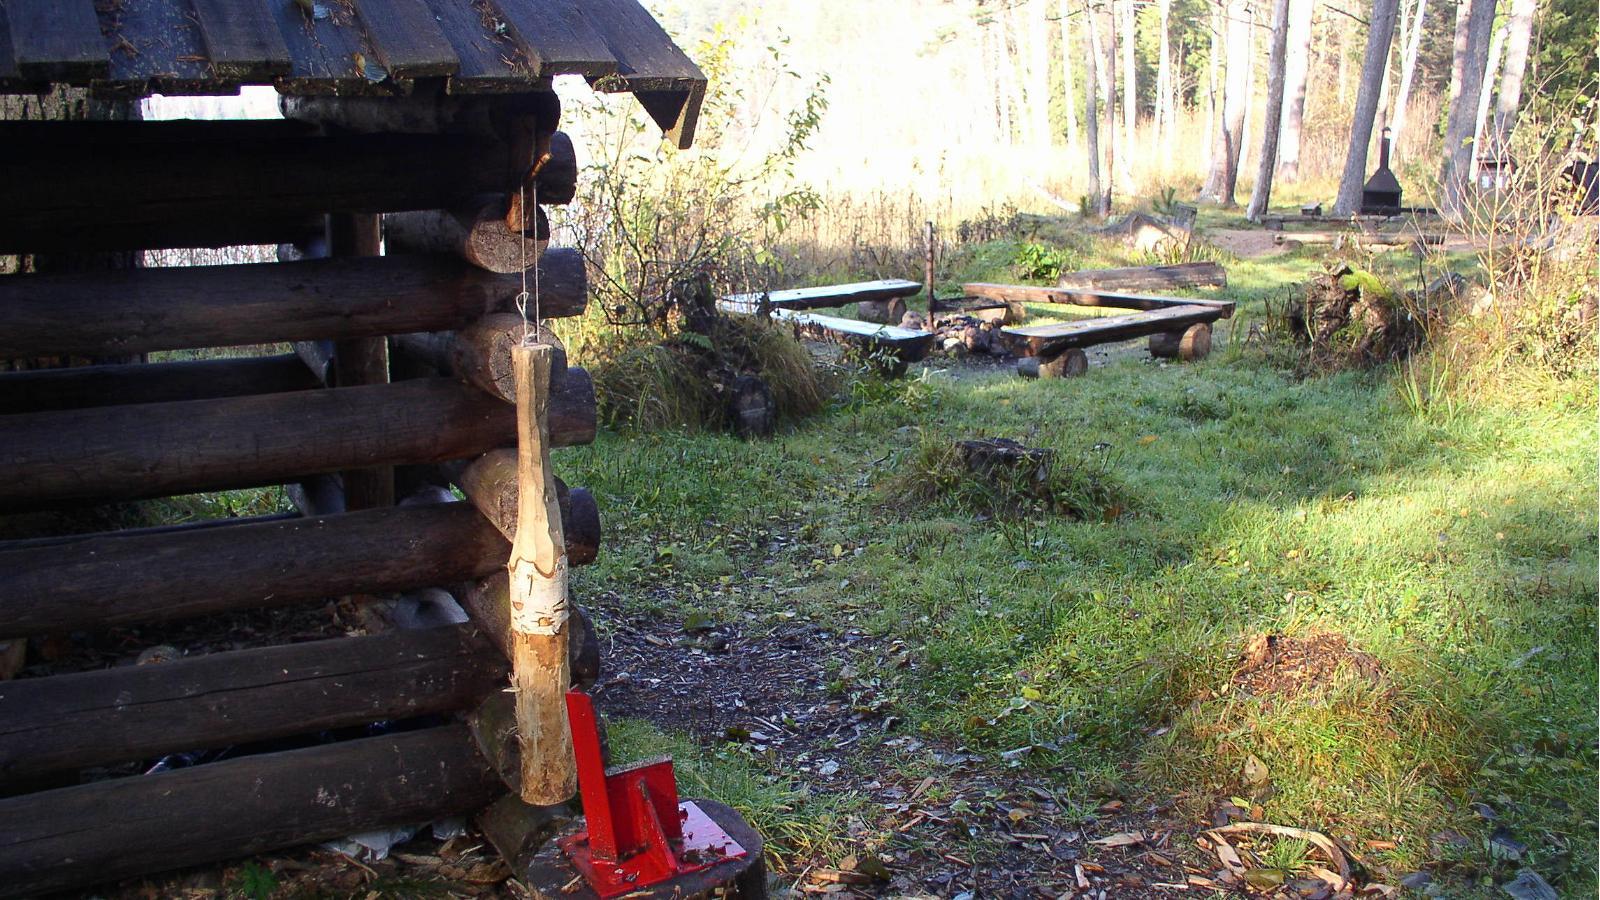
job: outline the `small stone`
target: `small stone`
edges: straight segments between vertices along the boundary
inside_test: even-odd
[[[1515,879],[1502,886],[1502,891],[1516,900],[1558,900],[1558,894],[1537,872],[1526,868],[1519,871]]]
[[[1404,887],[1415,890],[1419,890],[1431,883],[1431,875],[1425,871],[1418,871],[1408,875],[1401,879],[1400,884]]]
[[[1494,858],[1515,861],[1521,860],[1528,849],[1527,845],[1514,839],[1506,827],[1502,826],[1494,831],[1489,840],[1489,847],[1490,853]]]
[[[1475,813],[1481,818],[1488,821],[1495,821],[1498,817],[1496,811],[1486,803],[1476,802],[1471,805]]]

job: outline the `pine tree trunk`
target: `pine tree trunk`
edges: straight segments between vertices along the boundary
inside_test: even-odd
[[[1027,98],[1034,145],[1043,148],[1048,147],[1053,143],[1049,115],[1050,105],[1048,0],[1032,0],[1028,6],[1028,67]]]
[[[1539,0],[1512,0],[1506,56],[1496,107],[1494,145],[1498,153],[1508,142],[1518,114],[1530,43],[1531,34]]]
[[[1137,87],[1135,61],[1136,24],[1134,0],[1122,0],[1123,19],[1119,37],[1122,57],[1122,98],[1127,166],[1131,172],[1132,150],[1136,142],[1135,130],[1137,117]]]
[[[1074,74],[1070,0],[1060,0],[1059,8],[1060,44],[1063,73],[1063,93],[1066,123],[1065,127],[1068,149],[1076,149],[1078,145],[1078,127],[1075,108],[1077,100]]]
[[[1400,79],[1395,101],[1391,129],[1393,139],[1391,153],[1397,156],[1402,145],[1401,140],[1406,124],[1408,106],[1421,44],[1427,6],[1427,0],[1417,0],[1416,9],[1411,21],[1402,58]]]
[[[1253,221],[1259,221],[1268,209],[1277,155],[1278,133],[1282,115],[1288,34],[1289,0],[1276,0],[1272,26],[1272,45],[1269,53],[1267,99],[1257,176],[1246,215]]]
[[[1247,106],[1252,63],[1250,52],[1250,17],[1247,0],[1229,0],[1226,13],[1226,51],[1222,105],[1223,113],[1215,138],[1211,168],[1202,197],[1226,207],[1233,207]]]
[[[1223,21],[1220,7],[1214,4],[1210,8],[1209,16],[1210,32],[1207,66],[1206,123],[1204,143],[1207,154],[1207,172],[1212,171],[1216,165],[1216,148],[1220,145],[1217,135],[1220,119],[1219,86],[1219,60],[1222,54],[1222,43]]]
[[[1117,90],[1116,75],[1117,60],[1116,51],[1119,38],[1115,1],[1113,0],[1107,15],[1107,41],[1104,71],[1106,75],[1106,127],[1104,133],[1106,146],[1105,189],[1101,214],[1107,216],[1111,213],[1116,184],[1116,94]]]
[[[1284,108],[1279,136],[1277,178],[1286,183],[1298,182],[1301,141],[1306,103],[1313,17],[1315,0],[1290,0],[1284,76]]]
[[[1452,221],[1460,221],[1472,176],[1473,147],[1470,140],[1482,90],[1495,12],[1495,0],[1467,0],[1469,4],[1464,39],[1457,42],[1460,71],[1459,93],[1451,104],[1447,121],[1441,169],[1439,207],[1441,215]],[[1463,29],[1458,27],[1458,38]]]
[[[1087,29],[1085,87],[1085,113],[1084,118],[1089,176],[1090,212],[1100,214],[1102,188],[1099,155],[1098,124],[1099,43],[1094,14],[1085,1],[1082,6]]]
[[[1162,149],[1163,158],[1170,159],[1175,126],[1172,98],[1173,90],[1171,65],[1170,28],[1170,16],[1171,0],[1158,0],[1159,21],[1157,85],[1155,104],[1159,145]]]
[[[1371,139],[1395,25],[1399,0],[1374,0],[1350,137],[1348,153],[1333,210],[1335,216],[1353,215],[1360,207],[1362,191],[1366,178],[1367,151]]]

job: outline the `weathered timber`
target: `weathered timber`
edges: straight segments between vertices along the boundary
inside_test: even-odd
[[[493,643],[507,660],[511,659],[515,651],[510,619],[509,574],[503,570],[473,582],[456,585],[452,595],[485,637]],[[586,689],[597,681],[600,671],[600,651],[597,632],[588,614],[575,603],[569,603],[571,636],[568,643],[571,684],[578,689]]]
[[[268,356],[228,358],[162,363],[88,366],[0,373],[0,416],[16,413],[216,398],[306,390],[320,386],[318,381],[295,354],[284,354]]]
[[[60,275],[12,275],[0,280],[0,358],[57,355],[112,356],[162,350],[360,337],[459,328],[489,313],[514,310],[521,277],[486,273],[451,257],[395,255],[378,258],[309,260],[304,262],[144,269]],[[581,314],[586,303],[586,283],[563,264],[541,283],[540,312],[545,319]]]
[[[888,300],[860,301],[856,307],[856,315],[860,320],[877,324],[898,325],[903,319],[907,309],[905,301],[899,298]]]
[[[30,896],[337,837],[376,827],[429,820],[482,808],[504,790],[479,753],[465,724],[451,725],[280,753],[239,758],[155,775],[121,778],[0,800],[0,897]]]
[[[845,306],[851,303],[893,300],[914,296],[922,290],[922,286],[916,282],[900,279],[891,279],[857,283],[730,295],[723,298],[718,305],[727,311],[754,313],[764,304],[769,308],[799,310]]]
[[[514,874],[523,871],[536,855],[556,833],[571,823],[572,813],[567,805],[537,806],[525,803],[515,796],[505,796],[479,813],[475,820],[478,828],[500,854]]]
[[[565,802],[576,793],[576,770],[564,696],[570,684],[568,571],[556,487],[549,460],[551,446],[549,408],[553,347],[535,344],[518,346],[512,350],[516,390],[518,517],[508,565],[512,652],[511,658],[521,770],[520,795],[524,802],[539,805]]]
[[[430,210],[395,213],[384,216],[385,234],[389,246],[402,253],[450,253],[481,269],[497,273],[517,273],[537,265],[549,241],[549,223],[542,210],[536,210],[526,232],[507,223],[506,203],[503,197],[490,196],[449,210]]]
[[[389,384],[208,400],[22,414],[0,417],[0,474],[0,511],[71,502],[119,500],[284,483],[299,476],[373,466],[436,462],[471,457],[514,441],[515,408],[473,387],[449,379],[422,379]],[[553,446],[572,446],[591,442],[596,431],[593,383],[581,369],[572,368],[552,387],[550,429]]]
[[[790,323],[802,335],[816,339],[848,344],[869,349],[887,351],[901,363],[923,360],[933,345],[934,333],[887,325],[876,325],[858,320],[782,309],[772,309],[769,314],[776,320]],[[729,304],[725,301],[718,301],[718,307],[728,312],[742,313],[749,311],[745,304]]]
[[[1058,279],[1058,287],[1086,290],[1111,291],[1134,291],[1179,288],[1210,287],[1227,287],[1227,270],[1217,262],[1200,261],[1179,264],[1088,270],[1063,273]]]
[[[346,338],[335,342],[333,359],[334,383],[342,387],[387,384],[390,380],[387,338],[380,336]],[[371,258],[380,256],[383,247],[380,216],[368,213],[338,213],[327,216],[327,230],[330,255],[336,258]],[[358,510],[394,505],[394,473],[391,467],[379,466],[341,472],[346,510]]]
[[[92,3],[52,0],[9,0],[5,11],[9,20],[10,48],[17,74],[24,79],[41,82],[85,80],[104,76],[109,70],[109,60]]]
[[[441,375],[454,376],[470,383],[489,394],[514,403],[514,382],[511,361],[511,349],[531,336],[532,326],[516,314],[500,313],[487,316],[456,332],[429,332],[394,336],[390,339],[397,354],[407,357],[407,371],[431,371]],[[556,355],[553,365],[553,378],[562,378],[567,370],[565,354],[564,350]],[[537,331],[540,340],[556,341],[546,327]]]
[[[26,635],[186,618],[222,611],[284,605],[350,594],[396,592],[484,577],[504,565],[508,547],[503,537],[469,504],[457,503],[385,508],[338,515],[225,525],[181,531],[82,535],[43,546],[0,544],[0,633]]]
[[[1088,367],[1087,355],[1080,349],[1067,349],[1049,357],[1033,356],[1023,357],[1018,360],[1017,366],[1018,374],[1024,377],[1049,379],[1081,376],[1087,373]]]
[[[1174,358],[1186,361],[1193,361],[1202,359],[1209,355],[1212,339],[1212,330],[1211,325],[1200,323],[1179,331],[1158,332],[1149,337],[1149,351],[1152,356],[1160,358]]]
[[[468,500],[510,541],[517,530],[519,503],[517,451],[510,449],[498,449],[487,453],[468,464],[447,463],[443,467]],[[583,488],[570,489],[557,477],[556,488],[563,535],[570,565],[583,565],[593,562],[597,555],[600,542],[600,522],[598,508],[591,493]]]
[[[563,205],[571,202],[575,196],[579,169],[572,139],[564,132],[557,131],[551,137],[546,156],[538,166],[534,178],[538,204]],[[513,226],[522,220],[520,214],[508,220]],[[533,203],[533,192],[529,191],[529,202]]]
[[[566,0],[488,0],[489,6],[497,11],[508,35],[525,54],[542,76],[551,77],[559,73],[576,73],[595,80],[616,73],[619,63],[604,40],[577,3]]]
[[[237,0],[193,0],[196,20],[214,71],[219,77],[247,80],[267,79],[289,72],[292,66],[289,51],[274,21],[254,3]]]
[[[333,212],[375,213],[450,207],[483,193],[507,194],[517,189],[533,166],[531,146],[475,134],[321,134],[310,124],[286,120],[253,121],[69,122],[0,122],[0,171],[29,172],[29,177],[0,179],[0,252],[40,252],[48,250],[148,249],[157,246],[222,246],[207,230],[244,215],[264,221],[293,221],[305,216]],[[116,154],[116,167],[104,165],[108,152]]]
[[[459,61],[427,3],[422,0],[356,0],[355,8],[371,39],[376,57],[391,77],[404,79],[450,75],[458,70]]]
[[[1013,304],[1030,303],[1060,304],[1148,311],[1186,306],[1212,306],[1223,310],[1222,317],[1231,317],[1235,304],[1231,301],[1121,293],[1088,289],[994,284],[988,283],[969,283],[963,285],[963,291],[970,296]]]
[[[317,340],[315,341],[298,341],[293,344],[295,354],[309,372],[321,386],[332,387],[338,386],[335,359],[336,346],[333,340]]]
[[[509,668],[474,625],[458,625],[217,653],[163,663],[28,679],[0,689],[0,781],[93,765],[138,760],[170,752],[210,748],[471,707],[502,684]]]
[[[1182,328],[1198,323],[1210,323],[1221,317],[1221,310],[1212,306],[1192,305],[1123,315],[1097,317],[1061,324],[1002,328],[1002,333],[1009,344],[1023,355],[1052,356],[1064,350],[1130,339]]]

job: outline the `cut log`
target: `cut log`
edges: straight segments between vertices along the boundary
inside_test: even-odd
[[[963,284],[963,290],[971,296],[1017,304],[1024,303],[1058,304],[1149,311],[1187,306],[1211,306],[1223,310],[1222,318],[1231,317],[1235,304],[1230,301],[1120,293],[1085,289],[977,283]]]
[[[1062,274],[1057,281],[1059,287],[1083,290],[1108,291],[1133,291],[1204,287],[1227,287],[1227,270],[1217,262],[1201,261],[1178,264],[1076,271]]]
[[[388,340],[381,336],[346,338],[334,343],[333,378],[336,385],[346,387],[387,384],[389,380]],[[380,217],[373,214],[338,213],[328,216],[327,228],[331,256],[338,258],[377,258],[383,251]],[[391,467],[379,466],[341,472],[346,510],[358,510],[394,505],[394,473]]]
[[[1061,324],[1003,328],[1002,333],[1009,344],[1023,355],[1052,356],[1064,350],[1120,341],[1183,328],[1199,323],[1209,323],[1221,317],[1222,310],[1213,306],[1193,305],[1124,315],[1099,317]]]
[[[480,755],[465,724],[451,725],[294,751],[234,759],[161,774],[110,780],[0,800],[0,897],[30,896],[323,840],[383,826],[428,821],[481,808],[503,793],[503,787]]]
[[[917,282],[900,279],[889,279],[868,282],[730,295],[722,298],[718,305],[727,311],[751,313],[757,312],[763,305],[771,309],[801,310],[844,306],[853,303],[901,299],[915,295],[923,289]]]
[[[771,318],[792,324],[797,333],[807,337],[851,345],[871,351],[886,351],[899,365],[923,359],[933,346],[934,333],[888,325],[876,325],[858,320],[775,308],[770,311]],[[718,307],[726,312],[749,312],[745,305],[718,301]]]
[[[1171,331],[1152,334],[1149,339],[1149,351],[1152,356],[1160,358],[1175,358],[1185,361],[1193,361],[1203,359],[1208,356],[1211,348],[1212,328],[1209,324],[1199,323],[1180,331]]]
[[[1088,369],[1088,360],[1086,355],[1081,349],[1068,349],[1050,357],[1036,356],[1023,357],[1018,360],[1018,375],[1030,378],[1054,378],[1077,377],[1084,375]]]
[[[55,539],[45,547],[26,542],[0,544],[0,634],[28,635],[186,618],[223,611],[283,605],[356,593],[397,592],[479,578],[505,565],[507,542],[469,503],[451,503],[411,507],[395,507],[331,516],[222,525],[191,530],[97,534]]]
[[[873,300],[857,302],[856,313],[861,320],[878,324],[898,325],[906,313],[906,305],[904,300],[900,298],[885,300]]]
[[[568,569],[554,475],[549,466],[550,438],[549,405],[553,347],[538,344],[517,346],[513,352],[516,389],[518,484],[518,520],[508,564],[512,651],[512,669],[521,770],[520,799],[539,806],[565,802],[576,793],[576,774],[565,696],[570,684]]]
[[[517,455],[515,449],[492,450],[469,463],[449,462],[441,467],[472,504],[510,541],[516,533],[519,504]],[[598,508],[591,493],[583,488],[570,489],[557,477],[556,486],[563,533],[569,564],[574,566],[592,563],[597,557],[601,530]]]
[[[318,340],[314,341],[298,341],[293,344],[295,354],[321,386],[330,387],[338,387],[335,363],[336,344],[331,340]]]
[[[516,190],[533,166],[532,145],[469,134],[320,133],[310,124],[284,120],[234,121],[190,121],[108,122],[0,122],[0,171],[29,173],[29,177],[0,179],[0,253],[124,249],[285,242],[299,235],[254,235],[261,240],[239,241],[228,225],[242,219],[286,223],[329,212],[373,213],[450,207],[483,193],[506,195]],[[106,167],[108,148],[115,148],[116,167]]]
[[[424,379],[390,384],[208,400],[0,416],[0,469],[7,477],[0,485],[0,509],[20,509],[68,502],[120,500],[285,483],[299,476],[370,466],[436,462],[474,456],[514,441],[516,416],[513,407],[470,386],[446,379]],[[589,443],[595,434],[594,386],[584,370],[573,368],[552,388],[550,424],[552,444],[558,447]]]
[[[502,684],[509,668],[473,625],[460,625],[217,653],[159,664],[124,667],[20,681],[0,691],[0,781],[93,765],[138,760],[178,751],[214,748],[353,725],[471,708]]]
[[[456,585],[453,595],[487,639],[492,641],[506,659],[510,661],[515,649],[511,629],[508,573],[503,570],[473,582]],[[571,682],[575,688],[585,689],[598,679],[601,668],[601,658],[597,632],[588,614],[578,605],[569,602],[571,634],[568,644]]]
[[[535,176],[538,204],[563,205],[571,202],[575,198],[579,170],[574,145],[571,139],[565,132],[557,131],[552,136],[547,150],[548,155],[538,167]],[[514,223],[522,220],[519,218],[508,220]]]
[[[548,220],[542,210],[537,210],[526,234],[520,228],[508,226],[505,198],[490,197],[448,210],[430,210],[395,213],[384,216],[386,242],[397,252],[426,254],[451,253],[481,269],[497,273],[518,273],[537,264],[548,243],[550,232]]]
[[[1026,486],[1029,493],[1042,496],[1049,492],[1049,481],[1054,467],[1055,451],[1047,448],[1032,448],[1005,437],[956,441],[956,448],[963,465],[975,476],[989,482],[997,480],[1015,482],[1020,479]]]
[[[776,426],[777,414],[776,403],[771,390],[763,379],[750,375],[741,375],[735,379],[727,391],[726,412],[733,431],[742,438],[757,438],[771,436]]]
[[[17,413],[218,398],[308,390],[321,385],[294,354],[275,355],[162,363],[91,366],[0,373],[0,416]]]
[[[404,367],[409,372],[428,371],[465,380],[489,394],[514,403],[514,382],[511,364],[511,349],[523,341],[531,327],[517,314],[499,313],[485,317],[457,332],[432,332],[392,336],[391,341],[397,354],[408,357]],[[564,378],[567,370],[565,352],[561,351],[553,358],[553,378]],[[539,330],[537,339],[559,347],[559,343],[547,327]]]
[[[163,350],[361,337],[459,328],[489,313],[514,310],[522,278],[484,272],[450,257],[397,255],[370,259],[333,259],[286,263],[161,268],[54,275],[12,275],[0,280],[0,358],[53,355],[114,356]],[[541,315],[549,319],[580,314],[588,301],[579,258],[577,279],[565,261],[541,281]]]

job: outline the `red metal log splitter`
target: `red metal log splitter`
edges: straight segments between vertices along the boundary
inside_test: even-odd
[[[602,755],[592,698],[579,691],[568,691],[566,700],[576,759],[577,774],[587,829],[560,841],[561,847],[594,891],[607,900],[747,855],[745,850],[692,801],[679,802],[671,759],[664,756],[606,770]]]

